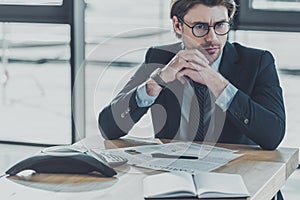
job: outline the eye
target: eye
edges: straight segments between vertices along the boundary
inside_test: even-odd
[[[215,28],[219,29],[226,28],[230,25],[229,24],[228,22],[219,22],[215,24]]]
[[[219,22],[215,24],[216,29],[217,28],[220,28],[224,26],[226,26],[226,22]]]
[[[207,30],[208,28],[207,24],[198,23],[200,24],[196,24],[194,27],[195,29],[202,30]]]

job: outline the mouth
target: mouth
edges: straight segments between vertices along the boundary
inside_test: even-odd
[[[212,55],[210,54],[214,54],[220,49],[217,47],[209,47],[207,48],[204,49],[208,52],[208,54]]]

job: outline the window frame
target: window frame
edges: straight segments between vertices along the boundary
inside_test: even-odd
[[[236,30],[245,30],[268,31],[272,31],[293,32],[300,32],[300,11],[290,11],[272,10],[256,9],[252,8],[252,4],[253,0],[235,0],[238,5],[238,10],[237,15],[235,18],[233,29]]]

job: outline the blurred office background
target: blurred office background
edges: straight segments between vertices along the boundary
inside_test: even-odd
[[[4,22],[0,23],[0,42],[1,46],[0,55],[1,59],[0,68],[0,138],[1,144],[0,169],[1,173],[16,161],[34,153],[44,145],[70,144],[76,139],[88,136],[99,134],[97,123],[98,113],[116,94],[134,72],[143,60],[145,51],[151,46],[176,42],[169,17],[169,0],[85,0],[85,52],[86,62],[77,72],[75,76],[71,73],[70,55],[71,25],[44,23],[14,23]],[[246,45],[271,51],[275,58],[284,94],[287,117],[287,131],[281,146],[300,148],[300,130],[299,105],[300,99],[300,66],[298,52],[300,37],[299,22],[292,16],[299,16],[300,10],[300,0],[250,0],[249,10],[256,10],[267,17],[258,19],[246,16],[246,19],[253,19],[254,24],[259,21],[261,26],[256,26],[246,20],[246,26],[230,32],[229,41],[236,41]],[[76,113],[83,116],[83,122],[78,129],[72,123],[73,112],[71,99],[73,92],[82,88],[84,96],[84,106]],[[286,199],[295,199],[300,196],[296,191],[300,184],[300,174],[297,170],[289,180],[283,191]],[[40,4],[44,6],[61,4],[61,0],[38,0],[0,0],[0,6],[5,4],[34,5]],[[145,116],[131,133],[136,136],[149,137],[143,130],[151,127],[149,116]],[[283,15],[288,17],[290,24],[286,24],[282,19]],[[272,23],[263,20],[275,14],[276,18],[272,17]],[[77,81],[79,76],[84,76],[84,88],[81,81]]]

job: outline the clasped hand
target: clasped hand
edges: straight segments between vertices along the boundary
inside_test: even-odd
[[[179,51],[175,57],[163,68],[160,75],[165,82],[168,83],[178,80],[183,84],[184,84],[190,79],[196,82],[206,85],[210,90],[216,98],[217,98],[228,84],[229,82],[218,72],[212,69],[211,65],[214,61],[211,56],[202,49],[188,49]]]

